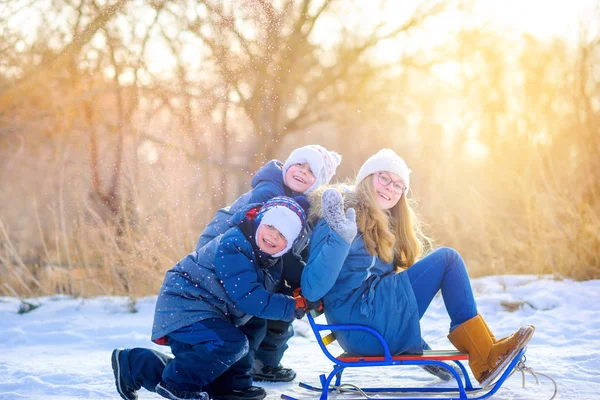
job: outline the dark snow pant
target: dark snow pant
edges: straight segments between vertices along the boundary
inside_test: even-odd
[[[256,339],[249,340],[244,331],[225,321],[218,319],[208,319],[183,328],[167,336],[174,358],[151,349],[137,348],[125,350],[121,355],[122,375],[127,383],[137,390],[142,387],[155,392],[155,387],[161,380],[174,389],[186,391],[206,391],[210,393],[226,393],[232,390],[242,390],[252,385],[251,371],[253,360],[248,362],[249,342],[254,342],[256,347]],[[249,335],[253,338],[254,331],[248,331]]]
[[[237,328],[247,337],[248,347],[247,352],[235,363],[212,383],[205,389],[209,394],[218,393],[226,393],[232,390],[242,390],[252,386],[253,380],[252,370],[254,366],[254,359],[257,350],[266,333],[266,320],[253,317],[245,324]]]
[[[173,357],[151,349],[143,348],[124,349],[120,356],[120,364],[121,374],[127,386],[138,390],[142,387],[152,392],[155,392],[155,387],[162,379],[162,374],[166,366],[173,358]]]
[[[461,324],[477,315],[477,308],[467,271],[464,262],[456,250],[449,248],[438,248],[411,266],[406,270],[415,295],[420,317],[422,317],[436,294],[440,289],[448,313],[451,319],[450,332]]]
[[[265,366],[269,366],[275,368],[279,365],[284,354],[288,347],[287,343],[290,338],[295,334],[292,325],[292,321],[268,320],[266,322],[266,332],[255,355],[256,358],[262,362]],[[249,323],[256,324],[257,322],[252,320],[261,320],[255,316]]]
[[[294,336],[294,331],[292,325],[292,321],[267,320],[266,327],[266,332],[255,354],[256,358],[261,361],[263,365],[275,368],[279,366],[284,354],[288,347],[287,343],[290,338]],[[283,276],[284,280],[292,289],[300,287],[302,273],[304,266],[299,255],[288,252],[283,257]],[[251,325],[257,323],[254,319],[259,319],[255,317],[249,322]]]

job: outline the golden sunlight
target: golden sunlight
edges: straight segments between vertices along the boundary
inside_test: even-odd
[[[475,0],[472,9],[465,13],[450,9],[441,15],[432,19],[429,24],[424,25],[427,29],[417,40],[400,42],[404,37],[383,41],[375,48],[375,56],[383,62],[390,63],[398,60],[403,56],[411,42],[418,43],[419,47],[445,45],[448,37],[466,27],[487,27],[495,28],[509,36],[527,33],[542,39],[557,37],[565,38],[570,41],[577,41],[579,33],[578,26],[588,16],[593,14],[589,13],[598,3],[594,0],[553,1],[539,0],[506,0],[501,2],[488,0]],[[380,0],[369,3],[356,18],[360,18],[360,26],[371,27],[381,22],[394,27],[399,23],[398,15],[410,15],[410,11],[416,7],[417,1],[390,1]],[[458,70],[449,65],[435,69],[434,74],[450,82],[458,80]],[[434,25],[436,29],[429,29]]]

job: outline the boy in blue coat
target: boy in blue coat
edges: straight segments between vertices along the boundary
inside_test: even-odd
[[[240,209],[251,203],[263,203],[276,196],[295,196],[312,192],[317,187],[329,183],[341,161],[341,155],[318,145],[308,145],[293,150],[284,163],[277,160],[270,161],[258,170],[252,180],[251,189],[236,200],[233,204],[219,210],[201,234],[195,249],[200,249],[220,234],[230,228],[232,216]],[[287,342],[294,334],[290,321],[269,320],[260,346],[256,354],[254,380],[259,381],[292,381],[297,374],[291,369],[283,367],[280,362],[287,347]],[[283,261],[285,266],[283,278],[291,288],[300,288],[300,278],[304,263],[300,254],[308,244],[309,232],[303,232],[301,239],[297,241],[291,251],[285,255]],[[264,323],[257,319],[248,322],[247,326],[249,330],[256,323],[258,330]]]
[[[112,363],[117,389],[123,399],[136,400],[139,388],[144,387],[169,399],[210,399],[232,400],[245,399],[262,399],[267,395],[262,388],[252,386],[251,370],[260,332],[254,326],[248,330],[244,325],[254,316],[264,319],[291,321],[295,317],[302,317],[307,310],[318,307],[319,303],[308,303],[301,297],[296,298],[273,292],[281,278],[283,266],[281,256],[289,251],[303,229],[306,217],[304,211],[295,200],[287,197],[276,197],[261,205],[251,205],[241,210],[232,217],[231,221],[234,226],[199,250],[188,255],[167,272],[157,300],[151,339],[156,343],[170,346],[174,358],[152,350],[139,348],[113,351]]]
[[[242,195],[232,204],[219,210],[201,234],[195,249],[200,249],[213,239],[228,230],[231,226],[231,217],[242,208],[249,204],[256,203],[263,203],[277,196],[284,196],[293,197],[307,194],[319,186],[329,183],[341,161],[341,156],[334,151],[330,151],[319,145],[307,145],[294,150],[283,164],[280,160],[272,160],[268,162],[257,171],[252,180],[250,190]]]

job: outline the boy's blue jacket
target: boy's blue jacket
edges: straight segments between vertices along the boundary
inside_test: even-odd
[[[230,219],[234,226],[202,248],[188,255],[167,272],[157,299],[151,340],[155,341],[180,328],[208,318],[220,318],[237,326],[245,324],[252,316],[268,319],[292,321],[294,315],[295,303],[293,297],[273,292],[281,280],[282,268],[282,259],[266,257],[258,248],[253,239],[256,226],[253,221],[246,217],[246,212],[260,205],[254,204],[240,210]]]
[[[196,246],[197,251],[220,234],[224,233],[228,229],[233,225],[231,219],[234,214],[242,208],[251,203],[263,203],[277,196],[286,196],[291,197],[301,194],[291,191],[284,183],[282,170],[283,164],[277,160],[271,160],[258,170],[254,176],[251,183],[252,189],[241,196],[232,204],[219,210],[201,234]]]
[[[422,353],[422,347],[418,308],[412,287],[406,273],[395,273],[393,263],[387,263],[368,253],[360,231],[350,246],[321,219],[314,227],[310,240],[310,254],[302,275],[302,293],[308,299],[314,301],[322,297],[326,317],[329,324],[357,324],[366,325],[378,331],[386,339],[392,354],[407,353]],[[378,340],[372,335],[363,331],[336,331],[335,335],[342,348],[349,353],[365,356],[383,355],[383,349]]]

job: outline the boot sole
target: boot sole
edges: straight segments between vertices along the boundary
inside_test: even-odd
[[[531,339],[535,331],[535,327],[533,327],[527,331],[528,333],[526,334],[515,348],[505,359],[501,364],[500,367],[493,371],[491,375],[480,383],[484,389],[490,386],[495,379],[502,373],[514,358],[527,344]]]
[[[234,394],[218,395],[211,395],[211,400],[261,400],[265,398],[266,397],[266,393],[257,396],[249,397],[245,397],[242,395],[238,396]]]
[[[119,349],[115,349],[112,353],[111,358],[111,363],[113,371],[115,378],[115,384],[117,391],[123,400],[137,400],[138,396],[137,395],[133,396],[127,396],[123,390],[121,385],[120,372],[119,354],[123,351]]]
[[[176,394],[171,390],[165,386],[163,386],[163,382],[159,382],[156,387],[155,390],[157,394],[165,398],[175,400],[210,400],[209,395],[205,392],[186,392],[186,395],[180,394]]]
[[[420,365],[421,368],[430,374],[446,382],[455,379],[454,375],[446,369],[442,367],[435,365],[429,365]],[[452,369],[454,369],[461,377],[463,374],[461,369],[453,365],[445,363]]]
[[[279,379],[264,375],[256,374],[255,373],[253,380],[259,382],[289,382],[293,381],[296,377],[295,373],[292,377],[288,377],[281,379],[282,378]]]

